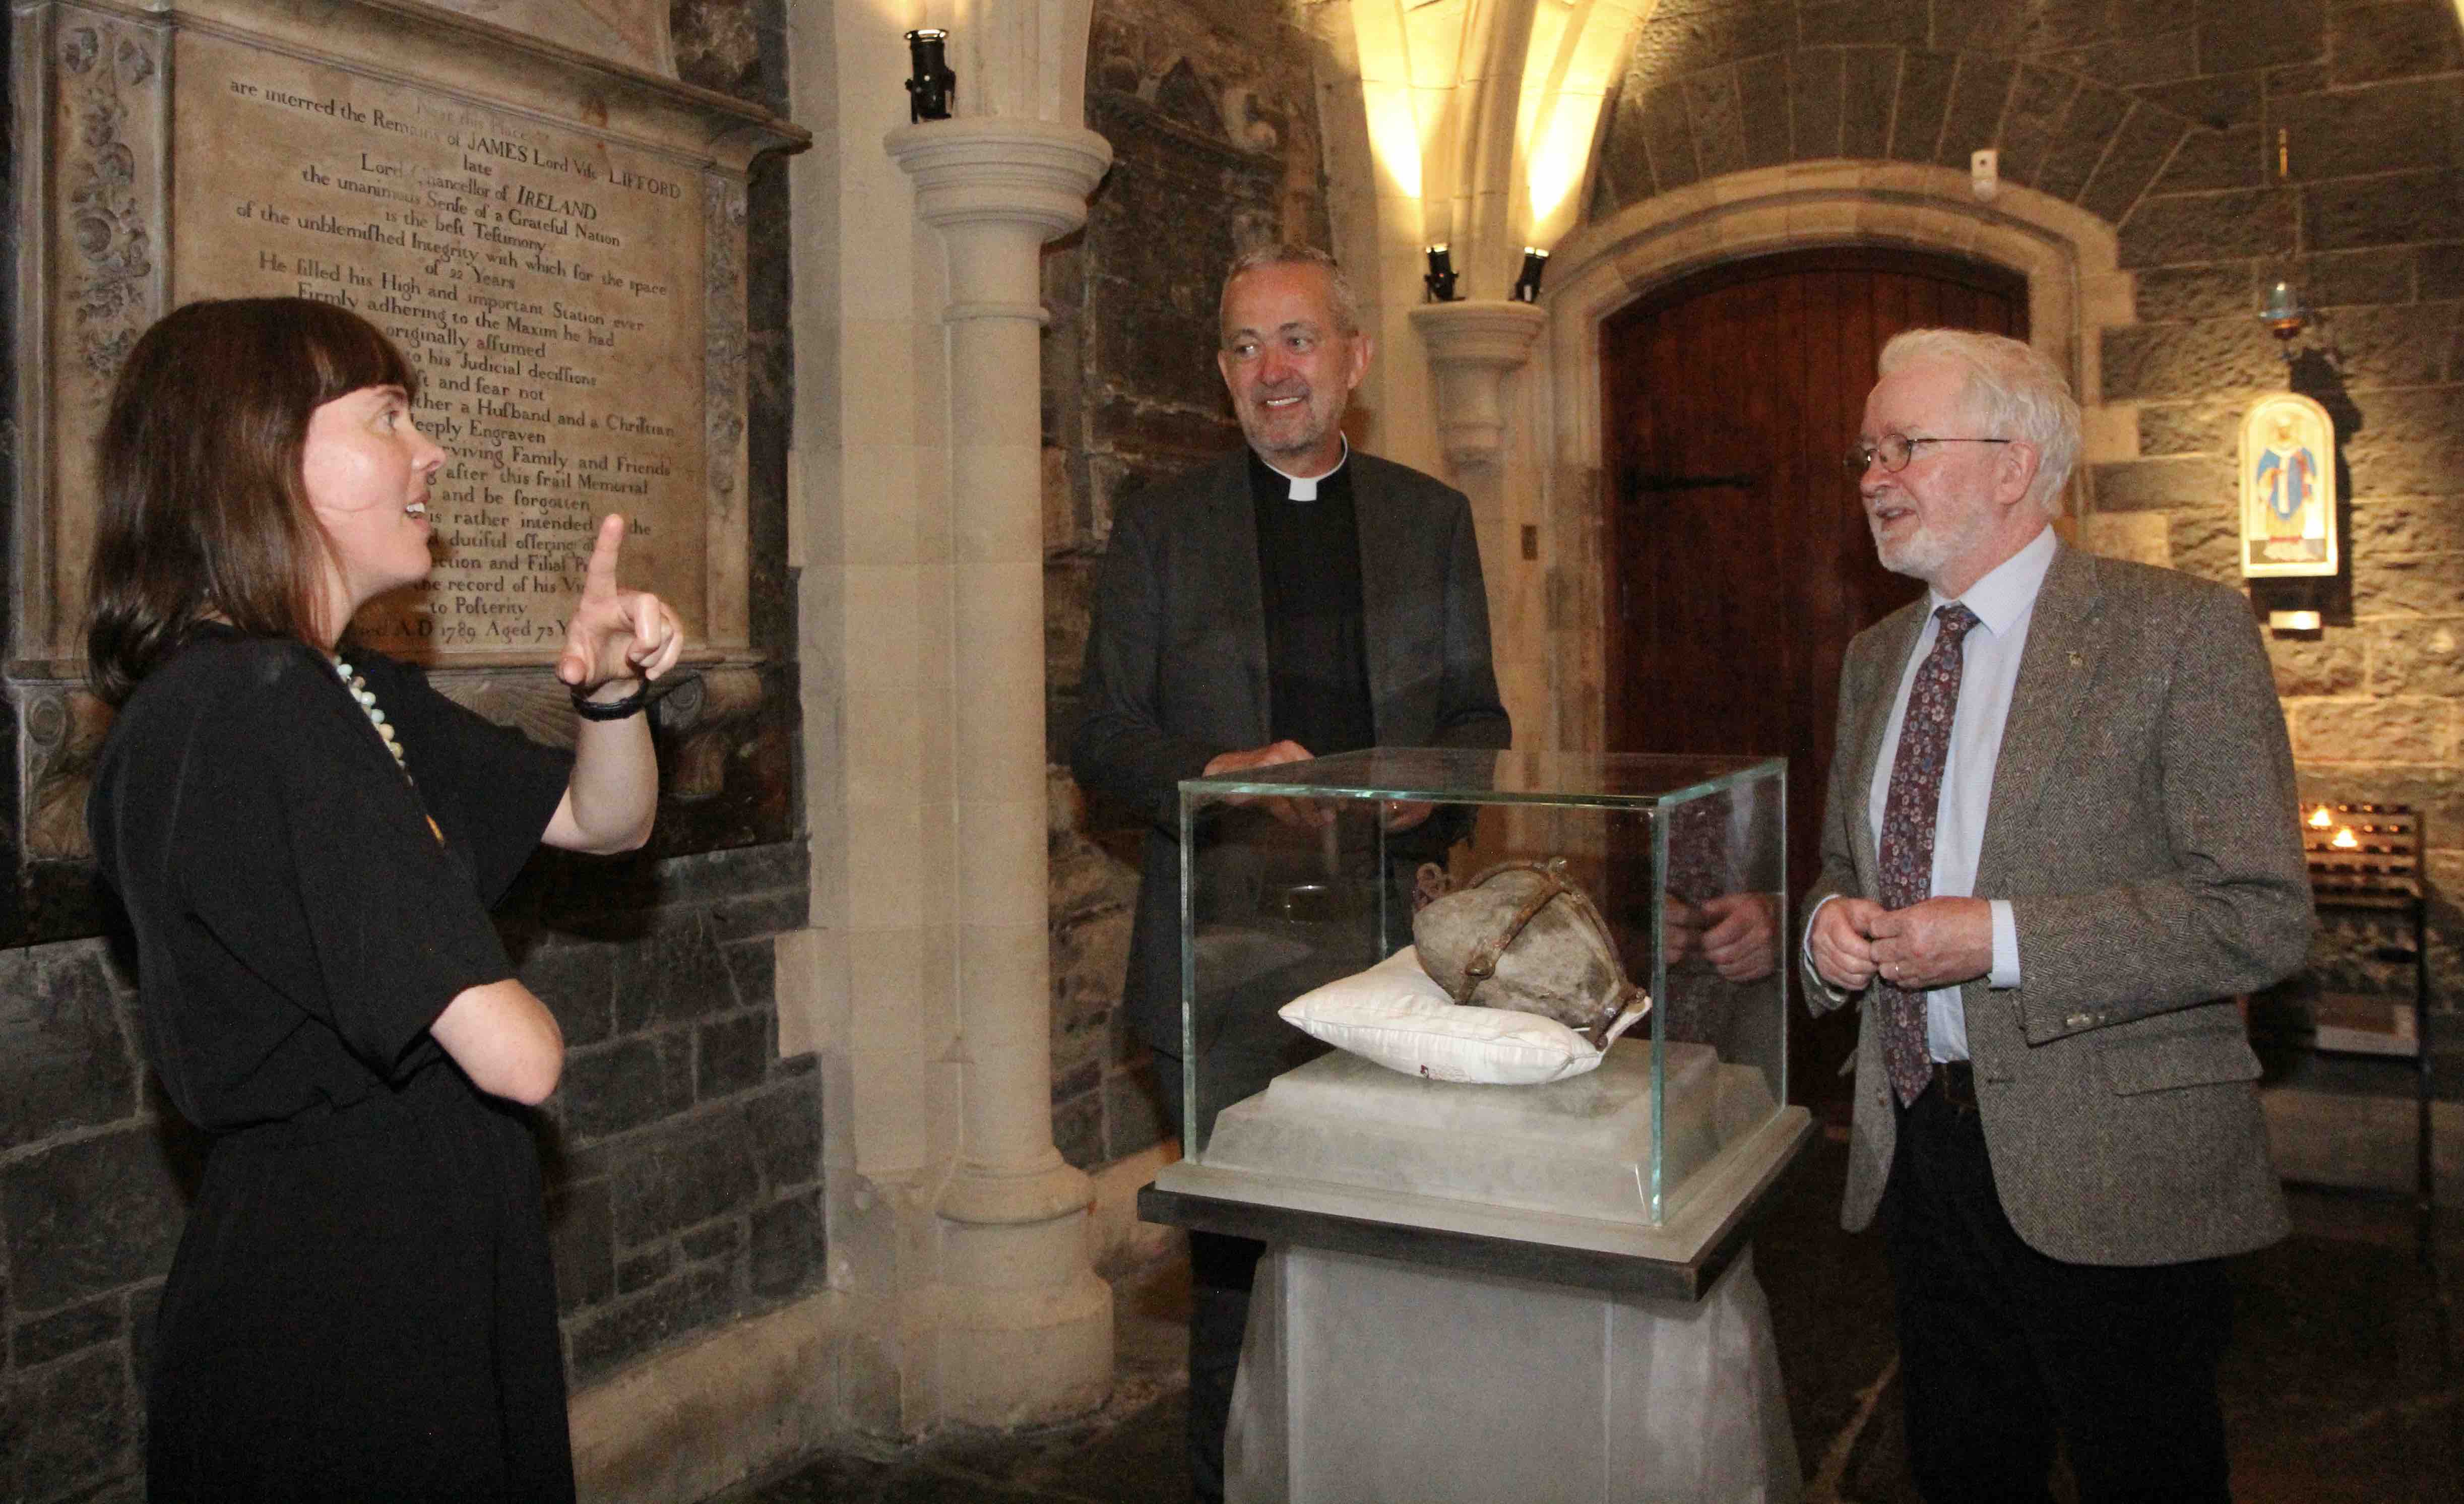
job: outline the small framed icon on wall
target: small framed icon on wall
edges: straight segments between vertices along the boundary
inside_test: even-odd
[[[2240,430],[2238,478],[2241,522],[2241,573],[2247,578],[2335,575],[2339,569],[2336,475],[2333,422],[2320,403],[2295,392],[2277,392],[2256,400],[2246,412]]]

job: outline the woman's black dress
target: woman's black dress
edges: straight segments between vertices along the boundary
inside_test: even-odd
[[[451,705],[414,670],[371,653],[351,656],[404,742],[415,790],[330,664],[305,645],[207,627],[151,673],[122,710],[101,754],[87,817],[102,872],[128,910],[150,1056],[176,1107],[212,1138],[200,1190],[162,1297],[149,1390],[148,1480],[153,1499],[572,1499],[574,1489],[538,1152],[520,1113],[474,1089],[426,1030],[461,990],[513,974],[488,913],[535,848],[566,785],[571,761]]]

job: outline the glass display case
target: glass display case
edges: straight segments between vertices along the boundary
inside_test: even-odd
[[[1180,785],[1185,1160],[1157,1179],[1164,1190],[1675,1258],[1686,1248],[1623,1234],[1707,1217],[1704,1237],[1777,1173],[1807,1130],[1802,1109],[1787,1109],[1788,875],[1784,871],[1785,763],[1775,759],[1375,748]],[[1512,861],[1555,865],[1595,906],[1626,974],[1649,998],[1649,1012],[1578,1073],[1534,1085],[1425,1078],[1324,1044],[1278,1015],[1292,1000],[1360,975],[1413,943],[1416,901]]]

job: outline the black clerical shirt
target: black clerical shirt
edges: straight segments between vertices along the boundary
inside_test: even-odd
[[[1249,452],[1249,480],[1255,514],[1268,662],[1271,736],[1297,742],[1318,757],[1374,746],[1375,734],[1365,655],[1363,601],[1358,535],[1348,463],[1317,479],[1315,500],[1291,500],[1293,482]]]

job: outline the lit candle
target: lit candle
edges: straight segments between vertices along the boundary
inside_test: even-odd
[[[2311,827],[2323,829],[2333,823],[2327,807],[2323,804],[2315,809],[2309,817],[2307,822]]]
[[[2352,829],[2348,827],[2339,829],[2331,843],[2334,848],[2341,850],[2356,850],[2360,844]]]

